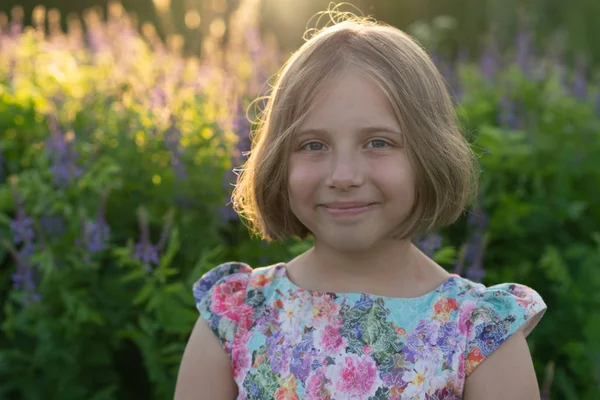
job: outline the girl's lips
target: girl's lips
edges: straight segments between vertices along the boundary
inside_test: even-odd
[[[372,209],[376,204],[363,204],[359,205],[341,204],[331,204],[329,205],[324,205],[323,207],[326,212],[333,216],[340,217],[353,216],[361,214],[366,212]]]

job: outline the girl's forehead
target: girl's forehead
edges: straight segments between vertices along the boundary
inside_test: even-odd
[[[390,125],[395,126],[397,122],[396,114],[388,96],[379,85],[363,75],[342,75],[335,81],[322,88],[315,95],[303,120],[302,127],[312,128],[313,124],[326,125],[359,125],[363,127],[367,126]]]

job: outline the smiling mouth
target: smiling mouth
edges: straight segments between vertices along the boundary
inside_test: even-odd
[[[376,206],[376,203],[369,203],[367,204],[328,204],[322,206],[325,211],[329,214],[335,217],[345,217],[358,215],[369,211]]]

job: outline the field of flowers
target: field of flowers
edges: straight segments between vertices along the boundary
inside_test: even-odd
[[[222,261],[241,260],[256,266],[291,258],[310,244],[296,240],[267,244],[251,236],[227,204],[235,178],[231,170],[242,163],[258,109],[248,106],[254,97],[265,93],[266,83],[283,61],[274,44],[267,45],[246,12],[237,19],[227,44],[218,35],[205,37],[201,57],[183,57],[181,38],[171,36],[164,44],[149,24],[138,32],[120,6],[114,6],[106,19],[91,11],[81,19],[69,18],[67,32],[60,30],[58,13],[37,10],[35,27],[24,28],[16,18],[0,18],[0,399],[162,399],[171,397],[182,351],[196,316],[190,285],[204,272]],[[482,164],[481,191],[475,214],[452,227],[423,238],[418,244],[448,269],[485,283],[516,281],[535,287],[544,297],[550,309],[529,340],[545,399],[598,399],[600,392],[600,91],[589,70],[536,52],[522,36],[514,50],[501,51],[491,45],[481,57],[454,60],[435,57],[456,97],[457,111]]]

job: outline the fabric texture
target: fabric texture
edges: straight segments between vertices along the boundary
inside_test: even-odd
[[[533,289],[520,284],[506,283],[488,287],[454,275],[436,289],[422,296],[413,298],[398,298],[359,293],[333,293],[309,291],[296,286],[287,276],[284,263],[253,269],[245,263],[231,262],[216,266],[197,281],[193,290],[199,312],[216,336],[231,360],[233,375],[239,390],[238,399],[349,399],[427,399],[446,400],[462,398],[465,380],[483,360],[520,328],[528,336],[547,308],[543,300]]]

